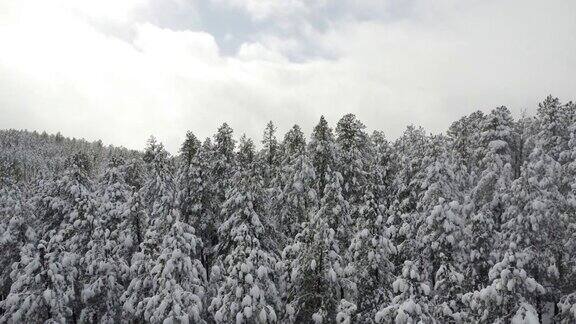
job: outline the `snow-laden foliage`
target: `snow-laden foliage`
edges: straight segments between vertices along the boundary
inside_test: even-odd
[[[346,278],[345,268],[340,250],[336,227],[331,226],[330,220],[339,215],[341,210],[340,206],[334,204],[334,195],[340,195],[339,182],[339,174],[334,172],[331,179],[327,178],[328,183],[318,211],[310,216],[309,220],[295,238],[294,243],[286,247],[283,252],[283,261],[287,275],[287,300],[285,321],[298,323],[305,322],[330,323],[336,320],[338,304],[344,298],[343,293],[349,284]]]
[[[232,186],[227,193],[227,199],[223,206],[222,212],[225,220],[218,230],[219,242],[216,248],[219,254],[211,271],[210,280],[217,287],[209,307],[211,318],[217,323],[272,323],[277,321],[279,314],[279,292],[274,281],[277,258],[277,249],[268,219],[263,213],[263,179],[255,172],[257,169],[252,152],[253,147],[250,142],[242,141],[240,147],[244,167],[240,168],[233,177]]]
[[[262,141],[256,144],[245,135],[236,141],[232,128],[224,123],[213,136],[201,142],[191,131],[186,133],[178,156],[172,156],[152,137],[142,152],[43,133],[9,130],[0,133],[0,323],[509,323],[572,323],[576,321],[576,105],[549,96],[537,107],[535,116],[515,116],[506,107],[477,111],[454,122],[445,134],[429,134],[422,128],[410,126],[396,140],[388,140],[380,130],[369,135],[363,123],[353,114],[345,114],[332,128],[323,116],[307,137],[297,124],[281,140],[272,121],[264,127]]]

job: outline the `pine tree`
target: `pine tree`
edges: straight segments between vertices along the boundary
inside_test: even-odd
[[[226,189],[228,188],[230,180],[233,174],[235,161],[234,156],[235,142],[232,137],[233,131],[225,122],[218,130],[217,134],[214,137],[214,152],[211,170],[212,170],[212,178],[215,183],[216,196],[218,205],[224,202],[226,198]]]
[[[338,145],[340,153],[339,162],[339,170],[342,175],[343,179],[342,185],[344,198],[348,201],[351,206],[352,218],[355,218],[357,210],[356,206],[363,194],[367,182],[367,178],[370,174],[373,161],[369,159],[372,155],[369,138],[365,130],[365,126],[352,114],[347,114],[340,119],[337,124],[336,131],[337,137],[336,142]]]
[[[350,269],[352,280],[355,286],[355,297],[358,313],[356,320],[362,323],[369,323],[374,322],[377,308],[391,300],[390,288],[393,280],[392,276],[394,267],[390,256],[396,252],[395,246],[391,242],[383,214],[383,207],[377,203],[378,199],[374,194],[378,188],[373,184],[365,186],[365,192],[361,199],[355,225],[355,232],[350,245],[347,258],[350,262]]]
[[[185,166],[189,166],[191,163],[194,156],[195,156],[201,145],[200,141],[196,137],[192,132],[188,131],[186,134],[186,138],[181,147],[180,150],[182,156],[183,162]]]
[[[112,161],[109,169],[105,171],[101,181],[103,190],[99,195],[103,201],[101,204],[102,210],[99,214],[112,216],[112,222],[115,226],[115,233],[110,233],[117,242],[113,248],[113,253],[120,264],[122,275],[122,283],[125,287],[131,280],[130,268],[133,255],[138,251],[139,247],[143,240],[148,224],[149,218],[146,207],[142,201],[142,194],[141,189],[144,181],[143,176],[143,167],[140,160],[134,159],[130,159],[126,161],[120,160],[116,162]]]
[[[92,237],[88,245],[88,251],[85,257],[86,269],[87,274],[81,295],[84,307],[80,316],[80,322],[117,323],[121,318],[121,309],[120,299],[129,274],[129,264],[126,259],[125,251],[122,247],[125,242],[119,240],[125,238],[118,235],[123,231],[119,228],[128,212],[128,203],[132,190],[126,182],[125,163],[121,157],[113,157],[110,161],[106,170],[99,184],[100,189],[97,195],[100,201]]]
[[[10,287],[12,283],[10,276],[12,264],[20,260],[20,251],[27,243],[35,240],[35,233],[31,225],[30,209],[21,190],[12,179],[4,178],[0,178],[0,249],[3,253],[0,256],[0,300],[4,300],[10,291]]]
[[[11,275],[12,279],[19,278],[19,282],[14,283],[6,300],[8,301],[6,317],[19,318],[15,320],[34,321],[41,317],[46,321],[78,321],[82,307],[80,295],[85,275],[85,261],[83,257],[86,253],[92,234],[96,203],[93,196],[93,186],[87,174],[88,162],[85,154],[77,153],[68,162],[68,168],[61,178],[54,181],[48,181],[46,185],[34,200],[38,217],[41,242],[36,246],[32,245],[25,250],[21,261],[16,264]],[[41,294],[47,304],[39,307],[29,305],[30,301],[39,299]],[[15,312],[28,307],[33,308],[24,315]],[[35,282],[39,273],[39,282]]]
[[[265,128],[263,137],[262,142],[263,147],[262,148],[261,155],[264,162],[264,172],[263,177],[265,182],[265,186],[268,187],[270,184],[276,173],[280,163],[280,149],[275,135],[276,129],[272,121],[269,121]]]
[[[376,313],[375,319],[376,323],[398,323],[402,324],[413,323],[433,323],[434,319],[430,306],[430,283],[428,280],[429,275],[426,271],[426,267],[422,264],[421,260],[408,260],[404,262],[399,275],[392,284],[392,288],[395,295],[390,302],[385,303],[381,309]]]
[[[463,192],[467,186],[466,174],[458,159],[451,155],[448,151],[444,151],[427,167],[426,176],[423,185],[427,188],[418,206],[418,214],[414,219],[417,225],[417,234],[414,242],[416,246],[409,249],[413,257],[419,254],[418,258],[422,258],[427,269],[431,276],[432,290],[432,302],[434,318],[441,321],[447,321],[458,320],[456,313],[459,313],[461,306],[457,301],[459,296],[463,291],[464,278],[462,265],[466,259],[466,250],[464,246],[464,222],[461,205]]]
[[[414,223],[411,219],[417,210],[417,206],[423,195],[425,190],[423,183],[427,164],[434,157],[429,152],[433,150],[433,144],[430,138],[425,135],[423,129],[411,126],[406,129],[404,133],[394,144],[394,150],[398,152],[393,163],[396,169],[394,181],[392,183],[390,203],[388,207],[386,224],[390,228],[393,242],[396,247],[397,251],[396,257],[394,261],[395,266],[402,267],[408,254],[402,251],[408,246],[407,242],[414,239],[415,231]]]
[[[529,316],[533,322],[538,322],[538,313],[535,307],[537,303],[537,297],[545,292],[544,287],[535,280],[524,268],[531,262],[531,257],[517,249],[516,243],[511,242],[507,252],[502,256],[501,261],[497,263],[490,269],[489,274],[490,285],[479,290],[464,295],[462,299],[464,303],[468,305],[467,312],[463,318],[468,322],[497,323],[527,323],[526,317]]]
[[[539,106],[537,112],[538,132],[536,136],[543,151],[556,161],[562,164],[566,162],[563,158],[562,153],[567,150],[568,144],[570,137],[569,129],[575,117],[576,112],[571,104],[562,105],[557,97],[548,96]]]
[[[322,115],[319,122],[315,127],[312,134],[311,140],[308,147],[309,156],[315,169],[315,173],[317,178],[317,191],[322,196],[327,182],[328,170],[336,170],[336,147],[332,130],[323,116]]]
[[[63,323],[72,317],[73,312],[70,306],[75,295],[64,265],[60,262],[56,251],[51,251],[46,248],[47,242],[41,240],[37,245],[27,244],[22,248],[21,259],[17,262],[11,275],[14,282],[7,298],[0,302],[0,306],[4,311],[0,318],[0,322],[7,323]]]
[[[284,249],[283,256],[289,277],[286,316],[287,321],[296,323],[307,322],[319,323],[336,321],[339,305],[344,297],[344,289],[350,286],[347,280],[336,231],[330,224],[334,217],[339,215],[338,206],[334,204],[334,197],[341,196],[339,184],[340,176],[335,172],[328,171],[331,176],[327,177],[324,197],[321,202],[321,206],[317,213],[313,214],[295,239],[295,242]]]
[[[505,317],[515,312],[523,303],[527,303],[541,316],[543,312],[544,303],[554,301],[558,292],[553,284],[546,290],[540,286],[545,282],[556,282],[558,278],[558,257],[562,248],[561,240],[551,239],[561,237],[563,230],[563,224],[556,206],[561,206],[561,198],[555,185],[558,181],[553,180],[558,174],[558,164],[537,146],[530,156],[530,161],[523,168],[521,177],[513,182],[511,190],[512,200],[504,216],[506,221],[502,228],[502,256],[489,272],[489,278],[492,284],[485,289],[497,290],[497,293],[502,294],[502,281],[518,277],[511,282],[511,288],[504,292],[509,299],[506,306],[494,312],[491,316]],[[503,299],[498,294],[492,293],[497,300]],[[505,270],[506,278],[500,273]]]
[[[142,199],[142,203],[147,207],[147,212],[150,218],[153,219],[169,213],[175,198],[175,184],[172,167],[168,158],[168,153],[164,148],[163,143],[157,143],[153,136],[149,141],[144,155],[144,159],[147,169],[147,177],[145,182],[139,193]]]
[[[280,186],[279,193],[274,202],[275,208],[279,215],[279,231],[284,234],[286,240],[291,241],[301,229],[301,224],[309,219],[309,214],[315,212],[318,202],[316,190],[316,176],[314,168],[305,151],[305,143],[303,135],[298,126],[294,126],[286,135],[284,143],[286,148],[285,157],[281,165],[281,170],[282,178],[277,177],[275,182]]]
[[[84,323],[92,322],[103,323],[116,323],[120,321],[122,312],[121,309],[120,298],[124,289],[122,278],[122,268],[126,267],[117,256],[113,254],[114,247],[118,244],[109,228],[111,224],[110,219],[100,218],[95,221],[95,226],[91,240],[88,245],[89,249],[85,257],[86,267],[86,276],[81,295],[83,307],[79,320]]]
[[[451,125],[447,131],[447,135],[450,137],[452,148],[472,175],[472,178],[479,174],[479,168],[478,164],[482,157],[482,149],[481,151],[482,142],[480,138],[482,134],[482,125],[484,125],[486,117],[482,111],[476,111],[475,112],[456,121]]]
[[[512,165],[513,161],[512,149],[514,138],[513,122],[509,110],[503,106],[495,109],[484,119],[480,136],[481,146],[478,150],[482,158],[477,165],[480,171],[479,179],[472,190],[471,195],[470,218],[467,225],[470,236],[470,263],[467,270],[473,280],[471,286],[477,288],[487,284],[487,274],[494,261],[491,254],[497,244],[496,237],[503,221],[502,217],[508,204],[509,190],[513,177]]]
[[[132,280],[131,273],[132,258],[138,250],[144,239],[145,234],[148,227],[149,217],[146,210],[146,206],[143,204],[140,191],[135,191],[129,198],[126,205],[127,209],[120,224],[117,229],[118,244],[114,250],[114,254],[118,256],[123,265],[122,269],[123,273],[123,281],[128,283]]]
[[[373,169],[371,173],[371,181],[373,181],[376,187],[373,189],[379,205],[382,205],[386,210],[391,206],[393,195],[393,185],[398,166],[393,162],[396,158],[396,153],[386,139],[383,133],[375,130],[371,136],[371,141],[374,148],[374,160]]]
[[[275,266],[277,259],[277,248],[274,242],[274,235],[263,212],[263,201],[264,195],[262,187],[263,181],[254,162],[253,144],[245,139],[241,141],[238,157],[241,167],[233,177],[232,185],[227,192],[227,199],[223,206],[222,212],[225,220],[218,229],[219,241],[217,248],[219,255],[212,269],[211,283],[217,287],[215,295],[211,302],[209,310],[215,322],[220,323],[234,322],[239,323],[247,322],[260,323],[274,322],[278,319],[279,305],[279,293],[273,278],[275,278]]]
[[[206,272],[197,255],[203,243],[196,237],[194,227],[180,220],[180,214],[174,209],[171,214],[160,222],[164,224],[154,224],[163,235],[158,250],[157,258],[148,275],[152,284],[149,296],[141,302],[145,305],[144,318],[151,323],[158,323],[175,322],[186,323],[190,322],[199,323],[204,322],[201,316],[204,310],[206,278]]]
[[[571,161],[564,165],[562,175],[564,179],[572,179],[569,185],[569,190],[565,195],[567,204],[565,212],[567,219],[567,234],[565,238],[565,254],[559,265],[559,279],[562,289],[562,296],[557,305],[556,315],[557,314],[561,323],[573,323],[576,319],[576,287],[575,282],[576,273],[570,265],[576,260],[576,182],[576,150],[576,122],[574,122],[570,128],[571,137],[570,138],[568,151],[564,152],[566,160]]]
[[[184,223],[189,224],[196,228],[199,238],[204,242],[200,252],[200,257],[205,268],[209,270],[213,256],[213,249],[218,241],[217,234],[218,218],[215,212],[219,207],[215,205],[214,194],[214,189],[210,171],[211,143],[208,139],[192,158],[188,166],[184,166],[179,178],[179,197],[181,218]]]
[[[168,153],[164,150],[163,145],[158,143],[152,138],[149,142],[145,155],[148,171],[147,179],[140,191],[134,195],[130,203],[131,209],[128,224],[131,228],[127,235],[131,239],[141,240],[139,251],[132,256],[130,267],[130,276],[131,280],[121,299],[123,307],[125,319],[137,321],[148,320],[151,315],[145,312],[147,308],[144,302],[151,298],[156,283],[152,278],[152,271],[156,265],[160,252],[161,244],[175,218],[173,209],[177,206],[175,186],[168,158]],[[148,222],[144,236],[140,237],[142,221],[147,218]],[[141,203],[148,209],[143,212],[140,208]]]

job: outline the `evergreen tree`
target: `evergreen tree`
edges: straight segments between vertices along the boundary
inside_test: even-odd
[[[203,312],[205,300],[206,272],[198,257],[198,253],[202,243],[195,234],[194,227],[180,220],[179,213],[173,209],[171,214],[160,222],[164,224],[153,224],[160,231],[164,232],[159,247],[157,257],[148,275],[152,284],[149,296],[141,302],[145,305],[144,318],[151,323],[158,323],[175,322],[186,323],[190,322],[197,323],[204,322],[201,316]]]
[[[376,190],[376,185],[367,185],[359,206],[358,216],[355,225],[355,232],[350,245],[347,258],[350,262],[350,276],[355,286],[354,293],[358,312],[356,320],[362,323],[370,323],[374,321],[378,307],[392,300],[389,288],[392,284],[394,267],[390,256],[397,251],[389,238],[390,234],[385,225],[385,220],[383,214],[383,207],[377,203],[378,199],[374,194]]]
[[[504,260],[494,266],[491,272],[502,262],[516,262],[516,269],[522,273],[523,280],[530,278],[539,284],[558,282],[558,274],[559,258],[562,254],[562,239],[565,224],[561,219],[558,207],[563,205],[561,196],[556,186],[558,182],[555,178],[559,175],[559,165],[539,147],[537,146],[530,156],[530,161],[523,168],[521,177],[512,183],[512,200],[504,216],[506,221],[502,229],[502,252]],[[558,294],[558,286],[550,285],[547,290],[537,289],[536,294],[529,290],[530,295],[524,295],[514,298],[513,303],[518,303],[519,300],[526,300],[537,312],[541,317],[545,302],[557,302]],[[522,260],[507,260],[512,257]],[[535,285],[529,282],[530,287]]]
[[[335,172],[330,172],[326,180],[325,193],[318,212],[312,215],[301,231],[295,238],[295,242],[284,249],[283,258],[286,264],[289,277],[286,313],[286,320],[294,323],[309,322],[321,323],[336,321],[339,305],[344,297],[344,289],[350,286],[347,280],[336,231],[330,224],[339,214],[340,205],[334,205],[334,200],[337,196],[341,196],[339,184],[340,178],[339,174]]]
[[[153,136],[149,141],[144,155],[144,159],[147,169],[147,175],[146,180],[139,194],[142,198],[142,202],[147,209],[147,213],[152,220],[157,217],[169,214],[175,198],[175,184],[172,167],[168,157],[168,153],[164,148],[163,143],[157,143]]]
[[[280,158],[279,145],[275,136],[276,128],[271,120],[269,121],[265,128],[263,137],[262,142],[263,147],[261,152],[262,158],[264,161],[264,173],[263,177],[265,182],[265,186],[269,186],[276,173],[280,163]]]
[[[194,156],[195,156],[201,145],[200,141],[196,137],[192,132],[188,131],[186,134],[186,138],[182,145],[180,149],[182,156],[183,162],[185,166],[189,166],[191,163]]]
[[[229,186],[230,179],[233,175],[235,161],[234,156],[235,142],[232,137],[233,131],[225,122],[218,130],[217,134],[214,137],[214,152],[211,170],[212,170],[212,178],[215,183],[216,196],[218,206],[226,200],[226,190]]]
[[[175,188],[168,158],[168,154],[164,149],[162,144],[157,143],[151,138],[145,153],[145,160],[148,170],[148,175],[146,181],[140,191],[132,197],[129,224],[131,231],[127,234],[130,239],[135,238],[141,240],[139,251],[133,255],[130,265],[130,283],[122,296],[122,300],[125,319],[137,321],[150,320],[151,315],[145,302],[151,298],[157,283],[153,279],[154,270],[160,254],[161,244],[170,227],[180,215],[175,216],[173,209],[177,206]],[[141,232],[141,221],[148,217],[148,225],[145,231],[144,237],[138,237]],[[143,204],[148,210],[144,215],[138,205]]]
[[[462,212],[462,194],[466,187],[466,175],[459,161],[444,150],[427,168],[423,185],[427,188],[418,206],[419,213],[414,219],[417,225],[415,245],[408,250],[412,256],[423,260],[423,266],[428,267],[426,272],[431,275],[430,279],[432,284],[432,302],[434,318],[441,321],[459,320],[454,313],[459,313],[461,306],[458,302],[459,297],[463,291],[464,278],[462,265],[466,259],[466,247],[464,247],[464,220],[461,216]]]
[[[372,154],[370,147],[369,137],[365,131],[365,126],[352,114],[347,114],[340,119],[337,124],[336,131],[337,137],[336,141],[340,150],[339,163],[339,170],[342,175],[343,179],[342,185],[344,198],[348,201],[351,206],[352,217],[355,218],[357,210],[357,206],[361,197],[363,196],[364,188],[367,184],[367,178],[371,172],[372,162],[369,158]]]
[[[244,138],[241,143],[238,155],[239,163],[242,167],[234,175],[231,188],[227,192],[227,199],[224,204],[222,212],[225,220],[218,230],[219,242],[217,248],[219,255],[212,269],[211,284],[217,287],[209,308],[212,317],[216,323],[242,322],[263,323],[274,322],[278,319],[279,303],[279,294],[275,281],[275,266],[277,259],[277,248],[274,240],[275,236],[264,215],[262,179],[254,162],[253,144]]]
[[[482,111],[476,111],[475,112],[456,121],[449,127],[447,134],[451,140],[452,148],[471,174],[475,175],[479,173],[478,168],[479,168],[478,163],[482,159],[481,150],[482,142],[480,138],[482,134],[482,125],[484,125],[486,117]]]
[[[322,115],[319,122],[314,128],[308,148],[310,158],[315,169],[315,173],[317,178],[317,192],[323,195],[325,186],[326,186],[329,170],[336,170],[336,147],[332,130],[323,116]]]
[[[287,134],[284,142],[286,146],[285,157],[281,165],[281,170],[282,178],[275,181],[282,187],[278,188],[279,193],[274,202],[275,208],[279,215],[279,228],[288,241],[292,240],[301,229],[301,225],[309,219],[309,214],[315,212],[318,202],[316,190],[316,177],[313,166],[306,153],[304,137],[298,126],[294,126]]]
[[[70,306],[75,295],[74,289],[70,282],[64,265],[60,262],[56,251],[47,251],[47,242],[41,240],[37,245],[28,244],[23,247],[21,253],[21,258],[15,266],[11,276],[14,282],[7,298],[0,302],[0,306],[4,311],[0,317],[0,321],[4,323],[63,323],[73,316],[73,311]]]
[[[38,220],[41,224],[39,235],[42,241],[36,246],[32,245],[23,250],[21,261],[15,264],[11,277],[20,281],[13,284],[6,300],[6,318],[12,318],[16,321],[50,321],[57,322],[78,320],[82,307],[80,296],[85,275],[84,271],[86,267],[84,256],[91,238],[96,207],[96,202],[93,196],[93,186],[87,174],[88,162],[85,154],[77,153],[69,160],[66,172],[58,180],[48,181],[34,201],[37,210]],[[31,301],[38,300],[41,295],[44,299],[45,305],[29,305]],[[19,308],[25,309],[30,308],[24,315]]]
[[[208,139],[192,158],[189,165],[184,167],[179,179],[179,197],[181,217],[183,222],[191,225],[197,229],[199,238],[202,240],[203,244],[200,256],[205,269],[209,269],[212,261],[213,248],[218,243],[217,232],[217,222],[218,218],[215,212],[219,206],[215,206],[214,193],[214,187],[211,178],[210,166],[211,148],[211,143]]]
[[[3,183],[0,187],[0,249],[3,253],[0,256],[0,300],[3,300],[8,294],[13,281],[10,277],[11,269],[12,264],[20,261],[20,251],[27,243],[35,241],[35,234],[31,224],[30,209],[26,202],[22,192],[12,179],[4,178],[0,178],[0,183]]]
[[[423,195],[425,190],[423,183],[427,164],[433,156],[427,153],[432,150],[432,141],[424,133],[423,129],[410,126],[394,144],[394,150],[399,153],[395,156],[393,164],[397,166],[393,183],[392,183],[390,203],[388,207],[386,224],[390,228],[393,242],[396,247],[397,251],[396,257],[394,261],[395,266],[402,267],[408,255],[403,250],[409,246],[408,242],[414,238],[415,232],[414,222],[411,219],[417,210],[417,206]]]
[[[434,319],[430,306],[430,283],[428,280],[429,275],[426,271],[426,267],[422,264],[421,260],[408,260],[404,262],[399,275],[392,284],[394,296],[390,302],[385,303],[381,309],[376,313],[375,320],[378,323],[399,323],[403,324],[412,323],[433,323]]]
[[[121,309],[120,298],[123,292],[129,272],[129,264],[126,259],[127,255],[119,252],[125,252],[121,247],[126,243],[119,240],[121,231],[119,227],[128,211],[128,203],[132,190],[125,180],[125,164],[122,158],[113,157],[110,161],[106,170],[99,184],[99,190],[97,194],[100,200],[92,238],[88,244],[88,251],[85,257],[86,269],[86,276],[84,286],[81,295],[84,306],[80,318],[81,322],[115,323],[121,320]]]

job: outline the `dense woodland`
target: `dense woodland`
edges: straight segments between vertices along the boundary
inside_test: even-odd
[[[477,111],[454,122],[445,134],[431,135],[421,128],[409,126],[399,138],[391,142],[378,130],[369,135],[361,121],[352,114],[344,115],[333,128],[322,117],[309,137],[296,124],[281,139],[271,121],[265,128],[261,146],[242,135],[237,142],[231,128],[225,123],[203,143],[189,131],[178,155],[173,157],[152,137],[143,153],[44,133],[9,130],[0,133],[0,323],[499,323],[576,322],[576,105],[549,97],[539,104],[535,116],[524,116],[515,120],[506,106],[485,113]]]

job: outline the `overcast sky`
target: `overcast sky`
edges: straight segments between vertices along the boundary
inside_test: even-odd
[[[0,127],[54,132],[61,131],[64,135],[141,149],[149,135],[153,134],[175,153],[187,130],[192,130],[201,138],[212,135],[220,124],[227,121],[234,129],[237,137],[245,133],[259,142],[266,122],[272,119],[279,127],[279,138],[296,122],[308,133],[323,113],[333,125],[344,113],[354,112],[370,130],[381,129],[391,138],[396,138],[408,124],[420,125],[432,132],[442,132],[456,119],[477,109],[485,111],[504,104],[517,115],[524,109],[531,112],[549,92],[564,101],[576,99],[576,0],[482,0],[349,0],[66,0],[56,1],[0,0]]]

